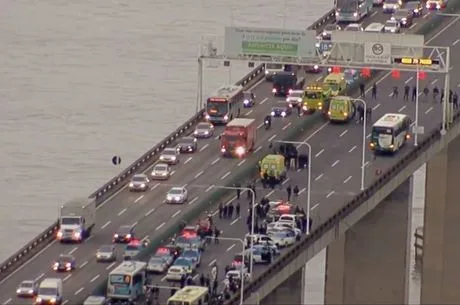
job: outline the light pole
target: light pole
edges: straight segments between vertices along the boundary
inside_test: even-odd
[[[279,140],[275,140],[274,142],[279,143],[291,144],[295,144],[300,146],[305,144],[308,148],[308,156],[309,154],[308,161],[308,172],[307,193],[307,226],[306,230],[308,236],[310,233],[310,219],[311,199],[311,167],[312,153],[311,155],[312,150],[311,145],[305,141],[304,142],[288,141]]]
[[[418,135],[419,129],[418,131],[419,107],[419,94],[418,96],[419,90],[419,65],[417,65],[416,70],[416,94],[415,117],[415,123],[414,127],[415,131],[414,140],[414,146],[418,147]]]
[[[366,143],[367,115],[367,106],[366,102],[362,99],[358,98],[355,98],[354,101],[360,102],[363,104],[364,108],[363,128],[362,145],[362,150],[361,179],[361,190],[362,192],[365,188],[365,160]]]

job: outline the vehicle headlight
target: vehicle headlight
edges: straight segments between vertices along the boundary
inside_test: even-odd
[[[145,183],[143,183],[139,186],[142,188],[144,188],[146,186]]]
[[[197,129],[196,131],[195,129],[194,134],[197,135],[198,133]]]
[[[224,118],[224,120],[228,120],[229,119],[228,115],[225,115]]]
[[[76,238],[80,238],[81,236],[81,232],[77,231],[75,232],[74,233],[74,237]]]
[[[284,110],[281,114],[282,117],[285,117],[286,116],[286,112]]]
[[[438,10],[441,8],[440,4],[437,4],[436,7]]]
[[[249,100],[245,99],[244,102],[244,104],[249,104]]]
[[[56,303],[56,298],[53,298],[49,301],[52,303]]]
[[[167,174],[168,173],[164,172],[163,171],[162,176],[166,176]]]
[[[222,147],[221,150],[222,153],[225,153],[226,152],[226,148],[224,147]]]
[[[383,6],[383,9],[387,9],[388,7],[387,3],[386,5],[385,3]]]
[[[165,157],[162,155],[160,156],[160,160],[164,160]]]
[[[318,48],[320,48],[320,43],[315,43],[315,47]]]
[[[428,2],[426,5],[427,10],[428,9],[430,8],[430,4]]]
[[[395,32],[395,29],[393,28],[389,31],[394,32]]]
[[[302,100],[303,99],[299,98],[298,97],[297,102],[301,103],[299,102],[302,102]]]
[[[325,31],[323,31],[322,35],[325,36],[327,35],[327,32]]]
[[[209,131],[205,131],[204,134],[207,135],[209,134]]]
[[[131,234],[127,234],[126,237],[126,238],[130,239],[132,237]]]
[[[63,234],[62,231],[58,231],[57,233],[57,237],[60,238],[64,235]]]
[[[16,293],[20,293],[21,291],[22,290],[18,289],[17,288]]]
[[[275,116],[275,112],[273,110],[271,113],[271,116]]]
[[[176,197],[175,198],[176,202],[177,201],[181,200],[181,198],[182,197],[178,196]]]
[[[352,14],[354,15],[352,16],[357,17],[358,15],[358,13],[356,12]]]
[[[328,73],[332,72],[332,68],[330,66],[328,69]]]
[[[312,67],[316,70],[320,68],[319,67],[318,65],[314,65],[314,67]]]
[[[348,113],[346,112],[343,113],[344,116],[348,116]]]
[[[101,256],[102,255],[98,253],[96,254],[97,258],[100,258]]]
[[[71,263],[66,263],[66,267],[69,268],[71,267]]]
[[[339,16],[339,12],[336,11],[335,14],[335,16]]]
[[[265,70],[265,74],[268,74],[270,72],[267,70]]]
[[[167,195],[167,200],[171,200],[174,198],[170,195]]]
[[[306,105],[305,105],[302,107],[304,111],[307,111],[308,109]]]
[[[133,183],[129,183],[129,187],[134,187],[134,184]]]
[[[414,13],[418,13],[420,11],[418,9],[414,9]]]
[[[42,302],[42,298],[38,297],[36,298],[36,302],[41,303]]]
[[[171,158],[172,160],[176,160],[176,156],[172,156]]]
[[[55,266],[56,268],[59,267],[59,263],[57,262],[55,262],[54,264],[54,268]]]
[[[208,114],[204,117],[207,119],[210,119],[210,116]]]
[[[275,89],[274,87],[272,90],[272,93],[276,93],[277,91],[276,87]]]
[[[246,152],[244,147],[237,147],[236,150],[237,155],[241,156],[245,154],[245,152]]]

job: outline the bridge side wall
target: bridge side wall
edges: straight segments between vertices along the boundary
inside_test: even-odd
[[[289,305],[302,304],[302,292],[304,280],[303,279],[304,271],[303,267],[294,273],[285,281],[268,295],[259,303],[262,305]]]
[[[364,217],[340,238],[327,247],[326,264],[325,305],[340,304],[350,305],[371,304],[408,304],[408,288],[410,253],[410,245],[412,193],[412,176],[397,188],[375,209]]]

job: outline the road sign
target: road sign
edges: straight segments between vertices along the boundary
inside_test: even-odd
[[[368,64],[376,64],[391,65],[391,44],[387,43],[373,42],[366,42],[364,46],[364,62]]]
[[[226,56],[257,55],[277,57],[299,57],[314,58],[316,55],[315,45],[316,41],[316,32],[313,30],[293,30],[285,29],[263,28],[235,27],[226,27],[225,34],[224,52]]]

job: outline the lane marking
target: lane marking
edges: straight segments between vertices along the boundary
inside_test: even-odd
[[[331,166],[331,167],[335,167],[340,161],[341,160],[336,160]]]
[[[350,153],[354,151],[357,147],[356,145],[352,147],[348,152]]]
[[[415,27],[417,23],[413,23],[409,28],[409,30],[413,29]]]
[[[393,96],[393,92],[390,92],[388,96],[388,97],[392,97]]]
[[[82,287],[78,289],[74,294],[75,295],[77,295],[83,291],[85,289]]]
[[[251,110],[249,111],[244,115],[249,116],[253,111],[253,110]]]
[[[332,196],[335,192],[336,191],[332,191],[326,195],[326,198],[328,198]]]
[[[235,244],[233,244],[229,247],[228,247],[226,251],[229,252],[234,246],[235,248]]]
[[[290,122],[283,127],[282,126],[282,130],[286,130],[292,123]]]
[[[307,142],[309,140],[323,129],[330,124],[328,123],[330,122],[327,122],[322,125],[306,138],[303,142]],[[297,148],[300,148],[301,145],[298,145]]]
[[[201,147],[199,151],[201,152],[206,149],[209,145],[210,144],[206,144],[202,147]]]
[[[97,280],[100,276],[98,273],[97,275],[93,277],[90,281],[91,283]]]
[[[11,302],[12,300],[12,298],[10,298],[8,299],[1,304],[5,305]]]
[[[372,110],[374,110],[378,109],[381,105],[380,103],[378,104],[373,107],[372,106]]]
[[[231,174],[231,172],[229,171],[223,175],[220,179],[221,180],[223,180]]]
[[[167,276],[163,276],[165,277],[161,278],[161,282],[164,282],[165,281]]]
[[[306,191],[306,188],[302,188],[299,192],[299,195]]]
[[[214,161],[212,161],[211,165],[213,165],[217,163],[218,161],[219,163],[220,158],[215,159]]]
[[[68,254],[68,255],[72,255],[78,248],[79,247],[74,247]]]
[[[79,267],[80,268],[84,268],[88,263],[88,261],[86,261],[82,263]]]
[[[269,142],[273,140],[277,135],[275,134],[269,138],[268,141]]]
[[[163,222],[163,223],[156,227],[155,231],[156,231],[162,228],[165,224],[165,222]]]
[[[242,165],[242,164],[246,162],[246,159],[245,159],[241,161],[237,164],[238,167]]]
[[[343,182],[343,184],[346,184],[350,179],[351,181],[352,176],[348,176]]]
[[[257,127],[257,129],[260,129],[264,124],[264,122],[260,123]]]
[[[84,242],[88,242],[90,240],[95,236],[93,235],[90,236],[84,240]]]
[[[114,262],[112,263],[106,267],[106,270],[109,270],[114,267],[117,263],[118,262]]]
[[[454,47],[459,41],[460,43],[460,39],[455,40],[452,44]]]
[[[373,17],[379,12],[375,11],[371,14],[370,18],[371,17],[372,18]]]
[[[282,183],[282,185],[283,185],[290,181],[290,178],[289,177],[285,179]]]
[[[270,197],[275,191],[273,190],[269,192],[266,196],[266,197]]]
[[[144,199],[144,195],[142,195],[138,197],[134,202],[135,203],[139,202],[143,197]]]
[[[311,210],[310,208],[311,211],[315,209],[319,206],[319,203],[315,204],[312,208],[311,206]]]
[[[348,130],[347,128],[346,130],[342,132],[339,136],[339,137],[343,137],[346,133],[347,135]]]
[[[205,192],[209,192],[215,185],[213,185],[209,186],[208,188],[206,188]]]
[[[64,305],[68,303],[69,301],[67,298],[62,304]]]
[[[106,222],[101,228],[101,230],[105,229],[109,224],[110,226],[111,221],[110,220]]]
[[[263,146],[260,146],[253,152],[256,153],[263,148],[261,147]]]
[[[126,212],[127,208],[125,208],[119,212],[118,215],[119,216],[120,216]]]
[[[432,85],[436,84],[438,81],[438,79],[436,79],[432,81],[431,84]]]
[[[134,227],[137,226],[138,222],[137,221],[135,222],[130,226]]]
[[[182,187],[182,188],[186,188],[188,184],[184,184]]]
[[[433,107],[431,107],[425,111],[425,114],[427,114],[433,110]]]
[[[176,172],[174,169],[170,174],[171,176],[175,174]]]
[[[267,97],[263,99],[260,103],[260,104],[264,104],[269,98]]]
[[[369,165],[369,161],[367,161],[364,163],[364,167],[368,166]],[[362,167],[361,165],[360,169]]]
[[[202,175],[204,172],[203,170],[201,171],[195,175],[194,179],[195,177],[195,179]]]
[[[192,160],[193,158],[194,157],[190,157],[186,160],[185,160],[184,164],[186,164]]]
[[[319,76],[314,80],[317,82],[319,82],[322,78],[324,76]]]
[[[316,155],[315,153],[315,158],[319,157],[324,151],[324,149],[321,149]]]
[[[156,184],[150,189],[153,190],[159,186],[161,184],[159,183]]]
[[[405,84],[408,84],[413,78],[413,76],[409,77],[405,82]]]
[[[179,210],[175,212],[171,217],[172,218],[173,218],[181,213],[181,210]]]
[[[406,105],[402,106],[402,107],[398,109],[398,112],[402,112],[407,106]]]
[[[238,223],[239,218],[237,218],[231,222],[230,225],[232,225],[236,223],[237,221]]]
[[[195,197],[195,198],[191,200],[188,204],[191,205],[192,204],[199,199],[199,197]]]
[[[426,19],[430,14],[430,13],[428,13],[426,14],[421,18]]]
[[[67,281],[72,275],[73,274],[68,274],[67,276],[63,278],[63,282]]]
[[[425,45],[427,45],[433,40],[443,33],[444,32],[451,26],[458,21],[459,17],[455,17],[453,21],[450,22],[447,26],[443,28],[427,41],[426,40]],[[430,15],[432,13],[428,13],[423,17]]]
[[[320,180],[323,176],[323,173],[322,173],[316,177],[315,180],[316,181]]]
[[[45,274],[46,273],[44,273],[40,274],[36,279],[35,277],[35,281],[39,281]]]
[[[218,136],[214,137],[215,140],[218,140],[219,138],[219,134]]]
[[[366,137],[367,139],[371,137],[371,133],[369,133]]]
[[[213,259],[208,265],[209,267],[215,264],[216,263],[216,259]]]
[[[148,211],[145,215],[145,217],[147,217],[155,211],[155,208],[152,208],[152,209]]]

